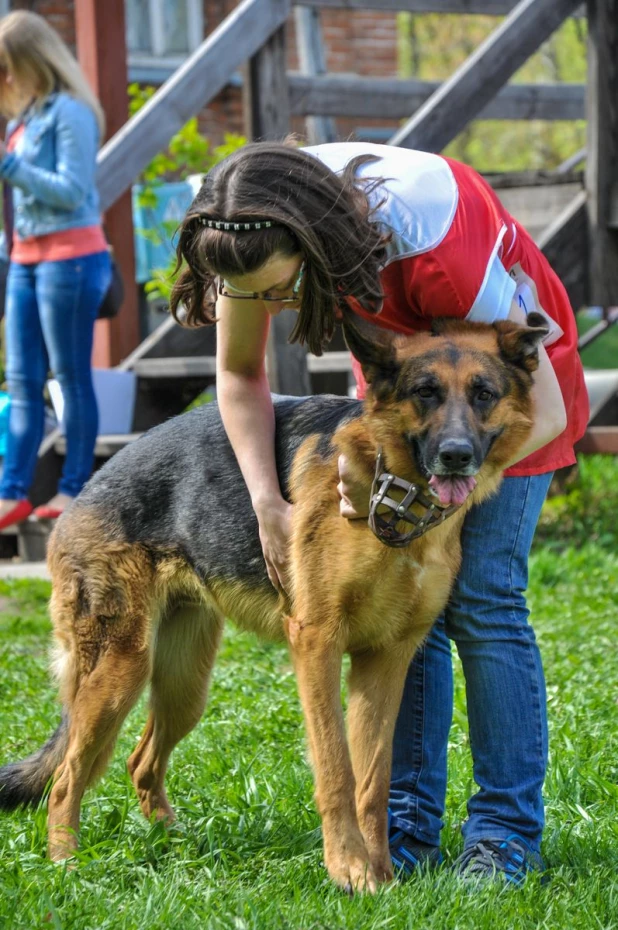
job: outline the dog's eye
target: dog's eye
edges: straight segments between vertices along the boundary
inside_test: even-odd
[[[482,402],[488,402],[492,400],[494,396],[489,390],[483,389],[477,393],[477,399]]]
[[[431,386],[425,385],[418,388],[415,393],[421,398],[426,399],[433,397],[436,391]]]

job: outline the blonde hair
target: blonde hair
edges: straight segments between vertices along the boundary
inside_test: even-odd
[[[18,87],[30,88],[37,99],[42,100],[56,90],[61,90],[90,107],[96,118],[102,139],[105,131],[105,118],[101,106],[74,56],[55,30],[39,15],[29,11],[17,10],[0,19],[0,67],[10,74]],[[16,94],[6,80],[0,79],[0,111],[7,117],[17,116],[21,105]]]

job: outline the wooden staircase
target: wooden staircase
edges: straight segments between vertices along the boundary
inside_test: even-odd
[[[246,62],[247,113],[253,138],[283,138],[288,131],[291,112],[306,116],[311,141],[332,140],[338,105],[348,114],[362,105],[362,113],[380,115],[388,102],[388,113],[413,114],[389,142],[439,152],[472,119],[501,112],[514,118],[538,118],[553,111],[582,116],[583,88],[506,85],[513,74],[566,17],[581,13],[579,0],[412,0],[299,0],[294,13],[301,73],[286,73],[285,25],[292,11],[292,0],[243,0],[150,101],[101,149],[97,179],[104,210],[111,205],[186,121],[204,107]],[[609,94],[599,92],[591,114],[587,173],[572,171],[582,159],[582,153],[561,171],[488,178],[513,215],[529,228],[567,286],[574,306],[618,304],[618,264],[615,240],[606,238],[604,228],[618,228],[617,175],[612,145],[602,117],[608,109],[615,115],[616,75],[604,53],[616,39],[616,28],[605,19],[616,0],[594,0],[591,33],[596,55],[591,58],[590,80],[596,88],[605,80]],[[444,84],[435,86],[416,81],[401,82],[326,74],[318,11],[326,7],[367,9],[509,14],[496,30]],[[132,429],[127,435],[99,436],[96,449],[98,465],[151,427],[179,413],[215,381],[216,328],[184,329],[168,318],[118,368],[136,372],[137,390]],[[322,358],[307,356],[300,347],[286,345],[293,321],[289,312],[275,318],[266,362],[272,389],[280,394],[347,393],[350,385],[350,360],[339,332]],[[36,505],[54,494],[64,450],[64,438],[55,432],[43,442],[31,501]],[[20,553],[29,559],[41,554],[45,534],[28,523],[19,532]],[[609,270],[601,280],[590,273],[589,253]],[[591,215],[590,203],[601,204],[606,194],[609,216]],[[600,414],[617,389],[607,387]]]

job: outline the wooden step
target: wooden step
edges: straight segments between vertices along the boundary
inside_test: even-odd
[[[131,368],[139,378],[171,378],[214,377],[216,372],[216,361],[214,356],[196,356],[194,357],[174,357],[137,359]]]
[[[214,357],[206,356],[199,357],[151,358],[138,360],[133,364],[132,369],[138,377],[145,378],[215,377],[216,372],[216,362]],[[351,371],[351,357],[349,351],[327,351],[323,356],[307,355],[308,370],[313,373]]]
[[[309,354],[307,357],[307,365],[310,373],[345,372],[352,370],[352,358],[349,351],[328,351],[321,356],[316,356]]]
[[[111,434],[98,436],[95,447],[95,456],[98,458],[109,458],[129,443],[139,438],[143,433],[138,432],[129,434]],[[59,455],[66,455],[66,440],[65,436],[60,436],[55,440],[54,449]]]
[[[593,454],[618,455],[618,426],[594,426],[588,428],[583,438],[576,444],[575,448],[577,453]]]

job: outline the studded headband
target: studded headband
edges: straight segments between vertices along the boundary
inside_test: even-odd
[[[276,224],[272,221],[267,221],[233,222],[210,219],[204,217],[200,217],[199,222],[206,227],[219,230],[232,230],[236,231],[257,230],[264,228],[269,228]]]

